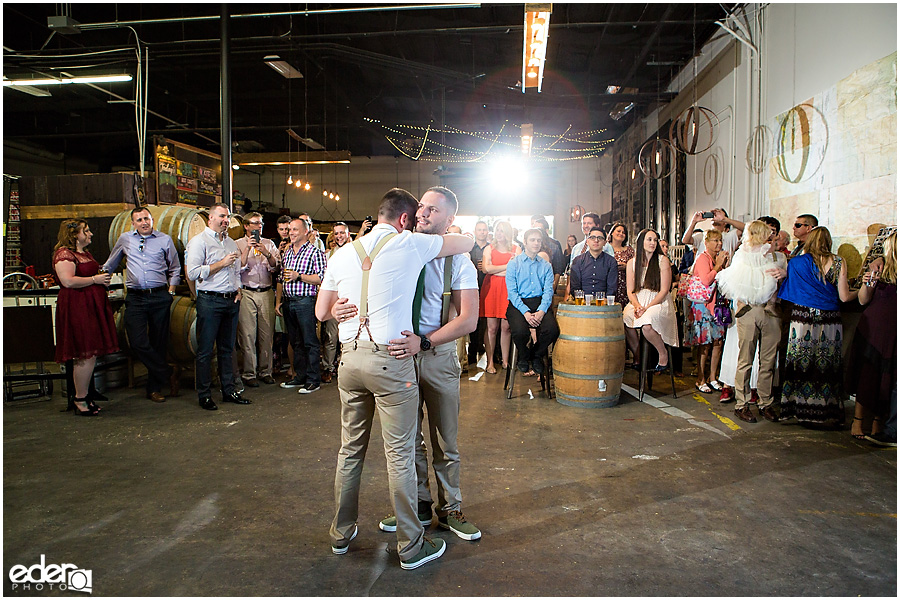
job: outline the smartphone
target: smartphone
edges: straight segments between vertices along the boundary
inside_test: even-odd
[[[705,219],[712,218],[714,217],[714,213],[712,212],[704,212],[703,211],[702,216]]]
[[[261,236],[260,231],[256,230],[252,230],[251,232],[251,236],[255,242],[259,243],[261,239]]]

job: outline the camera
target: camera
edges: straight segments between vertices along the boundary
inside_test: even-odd
[[[712,212],[704,212],[703,211],[702,216],[705,219],[712,218],[714,217],[714,213]]]

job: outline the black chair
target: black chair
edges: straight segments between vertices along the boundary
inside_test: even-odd
[[[517,348],[514,342],[510,339],[509,361],[503,390],[507,390],[507,399],[511,399],[513,394],[513,389],[517,370]],[[548,349],[548,354],[542,359],[543,367],[543,371],[539,376],[539,381],[541,385],[541,391],[545,392],[550,400],[555,398],[550,380],[552,376],[552,355],[553,343]]]
[[[649,353],[651,345],[645,338],[641,328],[637,328],[640,336],[640,343],[639,350],[641,357],[640,373],[639,392],[639,401],[643,401],[645,386],[648,388],[652,387],[652,373],[647,373]],[[668,357],[668,370],[670,374],[672,386],[672,397],[676,398],[676,390],[675,386],[672,350],[670,346],[666,345]]]

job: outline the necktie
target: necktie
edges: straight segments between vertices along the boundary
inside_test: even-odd
[[[580,254],[584,254],[587,250],[588,248],[586,240],[585,242],[580,253]]]
[[[419,326],[421,315],[421,309],[424,293],[425,268],[423,267],[419,275],[417,282],[416,290],[413,302],[413,313],[412,317],[413,321],[413,330],[416,335],[419,335]]]

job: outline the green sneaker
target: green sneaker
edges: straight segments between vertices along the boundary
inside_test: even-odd
[[[397,528],[397,521],[396,516],[392,515],[382,520],[379,524],[379,528],[383,531],[388,532],[395,532]],[[433,518],[431,509],[429,508],[427,512],[421,512],[417,514],[417,516],[421,524],[426,528],[430,526]]]
[[[479,529],[471,523],[466,520],[466,518],[461,511],[451,511],[447,516],[439,516],[438,521],[440,527],[451,530],[459,537],[465,540],[476,540],[481,537],[481,533]]]
[[[446,548],[445,542],[441,539],[437,539],[433,540],[424,536],[424,542],[418,554],[406,561],[401,560],[401,568],[407,570],[411,570],[423,565],[442,556]]]

